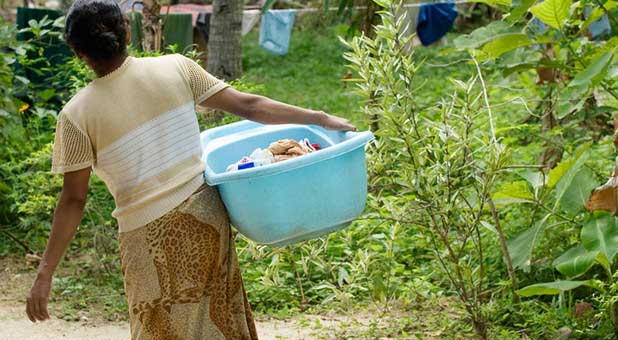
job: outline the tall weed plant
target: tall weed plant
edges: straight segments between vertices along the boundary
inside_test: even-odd
[[[372,121],[378,141],[371,149],[372,189],[371,203],[376,218],[390,220],[392,229],[412,229],[426,238],[436,266],[447,278],[452,290],[460,299],[479,338],[488,339],[488,318],[484,311],[484,305],[490,298],[491,292],[497,288],[496,282],[487,281],[487,273],[498,269],[487,260],[489,244],[504,239],[491,196],[502,169],[507,165],[508,153],[496,137],[493,117],[482,72],[475,59],[471,59],[467,67],[476,67],[476,76],[466,80],[451,79],[445,80],[445,86],[451,86],[451,95],[429,106],[420,106],[416,94],[424,81],[415,76],[424,62],[415,57],[414,48],[410,47],[411,36],[404,36],[406,18],[397,17],[398,5],[389,1],[377,1],[384,8],[380,13],[382,23],[375,28],[375,38],[360,36],[347,43],[351,50],[345,57],[351,62],[351,67],[359,76],[357,93],[365,99],[365,114]],[[410,251],[415,245],[409,244],[399,251]],[[510,258],[505,250],[505,259],[509,264]],[[517,285],[514,276],[512,286]]]

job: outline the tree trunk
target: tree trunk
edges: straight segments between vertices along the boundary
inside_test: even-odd
[[[208,47],[208,63],[207,68],[209,72],[219,78],[226,80],[234,80],[239,78],[242,74],[241,36],[243,0],[213,0],[213,11],[210,23],[210,29]]]
[[[360,25],[360,30],[367,36],[371,38],[375,38],[375,30],[373,29],[374,25],[378,24],[380,20],[378,13],[381,9],[378,4],[372,0],[367,1],[359,1],[360,6],[363,6],[367,8],[362,12],[362,19]]]
[[[161,28],[160,11],[161,6],[157,0],[143,0],[143,30],[144,36],[142,48],[146,51],[159,51],[161,47],[161,40],[162,32]]]

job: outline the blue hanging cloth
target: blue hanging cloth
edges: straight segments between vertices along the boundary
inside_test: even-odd
[[[611,33],[611,28],[607,14],[603,14],[603,16],[597,20],[593,22],[588,26],[588,30],[593,40],[596,40]],[[585,9],[585,17],[587,20],[592,12],[592,8],[588,6]]]
[[[426,3],[421,5],[418,17],[417,26],[417,35],[424,46],[430,45],[439,40],[451,29],[457,15],[457,11],[454,3],[448,3]]]
[[[259,42],[260,46],[268,51],[278,55],[285,55],[288,51],[291,34],[295,19],[296,10],[270,10],[263,14],[260,30],[260,37]]]

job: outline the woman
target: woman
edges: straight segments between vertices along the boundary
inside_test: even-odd
[[[53,273],[71,240],[82,217],[91,169],[104,180],[115,200],[116,208],[112,214],[118,221],[121,263],[128,303],[132,339],[196,339],[257,339],[256,330],[243,286],[227,215],[216,189],[204,184],[198,125],[195,112],[196,104],[227,111],[248,119],[267,124],[288,123],[313,124],[336,130],[355,130],[346,119],[277,102],[264,97],[239,92],[209,74],[196,63],[180,55],[171,55],[153,58],[134,58],[127,55],[126,45],[130,38],[128,28],[120,9],[113,0],[77,0],[67,13],[65,39],[76,55],[95,71],[97,77],[68,102],[58,117],[51,171],[64,174],[63,188],[54,216],[49,241],[27,300],[27,316],[34,322],[49,319],[47,307]]]

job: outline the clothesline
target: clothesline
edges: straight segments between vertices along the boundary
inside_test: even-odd
[[[465,0],[458,0],[454,1],[434,1],[417,3],[405,4],[401,8],[414,8],[429,4],[441,4],[445,3],[458,5],[460,4],[473,3],[477,1]],[[297,9],[289,8],[300,12],[313,12],[322,11],[322,8],[301,8]],[[355,6],[354,9],[358,10],[367,9],[367,6]],[[336,11],[340,9],[337,7],[330,7],[327,11]]]
[[[265,49],[277,55],[283,55],[287,53],[293,25],[296,17],[310,12],[327,11],[333,11],[338,9],[330,6],[330,8],[305,8],[281,10],[272,10],[262,11],[258,9],[243,10],[242,26],[241,33],[245,36],[261,19],[260,32],[260,46]],[[413,26],[417,29],[417,34],[423,45],[429,45],[438,40],[450,30],[457,14],[454,5],[471,2],[468,0],[456,0],[454,1],[441,1],[404,4],[402,10],[419,7],[420,11],[411,15],[409,19],[414,21]],[[175,43],[181,46],[191,45],[193,31],[191,27],[195,27],[202,37],[206,44],[209,39],[210,17],[212,13],[212,6],[187,4],[178,4],[180,5],[161,7],[161,14],[179,13],[183,12],[191,14],[189,18],[174,16],[166,16],[164,29],[167,43]],[[127,7],[131,4],[130,11],[135,13],[134,5],[142,2],[144,0],[120,0],[119,2]],[[171,37],[172,32],[181,29],[189,39],[185,39],[181,42],[177,37]],[[132,28],[135,32],[134,36],[137,38],[141,30],[138,26],[141,20],[132,21]],[[168,20],[173,18],[177,22],[174,28],[169,27]],[[361,10],[368,7],[357,6],[353,9]],[[189,20],[189,25],[185,24],[185,20]],[[418,15],[418,26],[415,19]],[[138,39],[134,44],[140,44]],[[184,26],[188,27],[185,33]]]
[[[468,0],[457,0],[453,1],[435,1],[415,3],[405,4],[401,8],[415,8],[420,7],[424,5],[431,4],[453,4],[457,5],[469,3],[473,3],[476,1]],[[322,11],[322,8],[289,8],[289,10],[294,10],[301,13],[306,12],[315,12]],[[121,0],[117,2],[121,6],[125,4],[131,0]],[[367,9],[367,6],[355,6],[354,9],[358,10]],[[337,7],[331,7],[326,10],[331,11],[337,11],[340,9]],[[245,10],[256,10],[255,6],[245,8]]]

